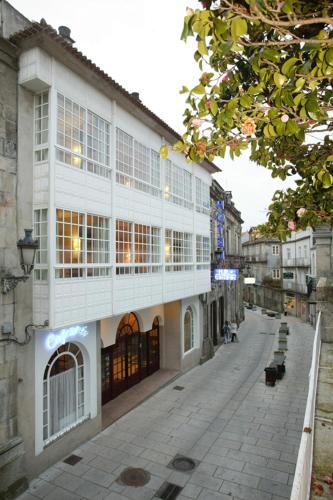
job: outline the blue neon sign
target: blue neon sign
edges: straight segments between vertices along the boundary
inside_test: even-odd
[[[218,269],[214,269],[214,280],[217,281],[237,281],[239,277],[239,269],[235,269],[217,268]]]
[[[48,350],[53,350],[62,345],[66,343],[70,338],[81,337],[86,337],[89,333],[87,325],[79,325],[71,327],[55,332],[49,333],[46,338],[45,345]]]

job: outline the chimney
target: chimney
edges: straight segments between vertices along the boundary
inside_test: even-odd
[[[71,45],[76,42],[71,38],[71,30],[66,26],[59,26],[58,31],[59,35],[65,39]]]
[[[132,92],[131,95],[134,99],[140,102],[141,102],[141,101],[140,97],[139,92]]]

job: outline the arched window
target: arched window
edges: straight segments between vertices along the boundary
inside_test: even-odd
[[[193,317],[193,312],[191,308],[192,307],[187,307],[184,318],[184,352],[186,352],[193,348],[194,344],[194,338]]]
[[[120,336],[131,335],[132,333],[136,333],[140,331],[140,329],[137,317],[134,313],[128,313],[123,316],[118,326],[117,331],[117,336],[122,337]]]
[[[79,347],[73,343],[66,343],[58,348],[50,358],[44,373],[43,388],[43,435],[44,443],[52,438],[52,440],[77,423],[81,421],[85,415],[84,386],[84,362],[82,353]]]

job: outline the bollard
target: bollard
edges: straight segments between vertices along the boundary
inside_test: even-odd
[[[280,327],[279,331],[285,331],[288,336],[289,334],[289,328],[287,322],[282,322],[280,323]]]
[[[287,340],[285,339],[280,339],[279,337],[278,344],[278,349],[283,351],[287,351],[288,350],[287,347]]]
[[[278,365],[282,365],[284,362],[286,358],[284,351],[280,350],[276,351],[274,351],[274,363],[276,363]]]

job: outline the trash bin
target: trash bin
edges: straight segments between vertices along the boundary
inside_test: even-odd
[[[265,384],[268,386],[275,386],[275,385],[277,378],[277,369],[276,365],[272,366],[271,364],[269,367],[267,367],[264,369],[266,377],[265,378]]]

